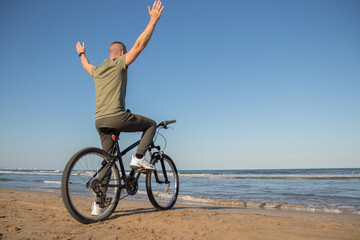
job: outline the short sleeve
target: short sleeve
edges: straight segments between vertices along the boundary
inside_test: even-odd
[[[121,69],[123,70],[127,68],[125,62],[126,54],[123,55],[115,59],[113,59],[120,68]]]
[[[100,65],[96,66],[93,67],[91,73],[92,71],[92,76],[95,77],[96,76],[96,72],[99,67],[99,66]]]

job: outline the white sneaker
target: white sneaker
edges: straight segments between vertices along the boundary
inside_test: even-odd
[[[155,166],[147,162],[147,161],[144,157],[140,159],[139,159],[134,156],[132,156],[132,159],[130,164],[130,168],[135,169],[144,169],[153,171],[156,170]]]
[[[92,210],[91,215],[93,216],[97,216],[102,215],[105,211],[106,208],[101,208],[98,203],[94,202],[93,202],[92,206]]]

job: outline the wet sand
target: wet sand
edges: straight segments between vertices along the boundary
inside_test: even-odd
[[[60,194],[41,192],[0,189],[0,239],[131,239],[273,239],[360,239],[360,215],[317,213],[277,210],[232,208],[230,207],[193,205],[177,203],[173,209],[168,211],[156,211],[148,201],[121,200],[115,212],[105,221],[87,225],[79,223],[70,216],[64,206]]]

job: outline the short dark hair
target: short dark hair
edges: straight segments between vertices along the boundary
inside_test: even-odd
[[[114,41],[114,42],[110,44],[109,48],[109,52],[113,51],[111,50],[120,51],[120,53],[123,49],[126,53],[126,47],[122,42],[118,41]],[[111,46],[115,45],[113,44],[117,44],[121,45],[120,49],[116,48],[117,49],[112,49]]]

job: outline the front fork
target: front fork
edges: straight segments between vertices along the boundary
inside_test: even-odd
[[[169,180],[168,182],[167,172],[166,170],[162,151],[160,150],[160,146],[155,146],[153,142],[148,149],[150,155],[150,159],[153,159],[155,156],[157,154],[159,155],[159,159],[161,166],[164,178],[165,181],[161,181],[158,176],[157,170],[154,171],[154,175],[157,183],[161,184],[165,183],[166,184],[170,184]],[[151,149],[152,149],[155,148],[157,149],[157,153],[154,153],[155,154],[152,154]]]

